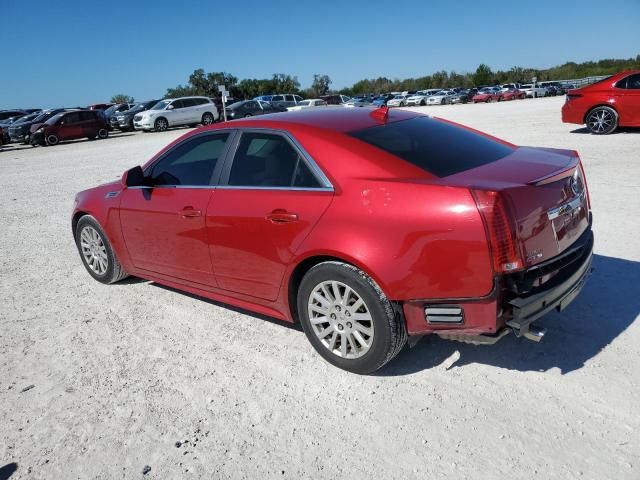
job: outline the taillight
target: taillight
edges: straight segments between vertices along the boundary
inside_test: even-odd
[[[476,190],[472,190],[475,201],[484,221],[488,236],[493,260],[493,268],[496,273],[509,273],[523,268],[524,264],[517,248],[513,223],[509,214],[508,207],[504,199],[500,193],[495,191]]]
[[[580,94],[566,94],[565,99],[566,97],[566,102],[568,102],[572,100],[576,99],[583,96]]]

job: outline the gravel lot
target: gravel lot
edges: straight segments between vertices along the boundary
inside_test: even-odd
[[[80,141],[49,148],[4,148],[0,153],[0,277],[0,467],[15,461],[18,469],[10,479],[25,478],[315,478],[325,478],[578,479],[640,479],[640,322],[640,221],[640,130],[599,137],[559,121],[562,97],[502,103],[419,108],[415,109],[463,123],[519,144],[577,149],[585,164],[594,212],[596,241],[595,272],[579,298],[563,314],[552,313],[541,322],[549,331],[540,345],[509,336],[493,347],[478,347],[427,337],[376,375],[364,378],[332,368],[316,355],[300,330],[145,282],[132,280],[108,287],[92,280],[82,266],[70,233],[70,211],[75,192],[118,177],[125,169],[142,162],[186,129],[156,134],[120,134],[103,141]]]

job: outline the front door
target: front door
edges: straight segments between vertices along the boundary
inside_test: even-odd
[[[71,112],[63,116],[61,122],[60,127],[58,131],[60,140],[75,139],[80,138],[84,135],[84,130],[82,125],[81,112]]]
[[[640,74],[634,74],[627,77],[626,86],[625,90],[618,90],[623,93],[618,106],[622,124],[630,126],[640,126]]]
[[[230,168],[224,177],[207,212],[207,225],[211,246],[211,254],[219,287],[229,291],[273,301],[277,298],[284,273],[298,248],[314,227],[332,200],[333,190],[324,176],[310,160],[282,134],[249,131],[242,134]]]
[[[203,134],[189,138],[166,153],[144,173],[150,178],[150,187],[131,187],[123,190],[120,208],[120,221],[127,250],[135,267],[144,270],[202,285],[216,286],[208,245],[209,240],[205,226],[206,208],[216,196],[215,185],[220,168],[219,164],[226,150],[229,132]]]

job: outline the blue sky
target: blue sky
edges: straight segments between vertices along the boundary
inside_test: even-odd
[[[426,75],[440,70],[472,71],[482,62],[496,70],[516,66],[547,67],[571,61],[634,57],[640,53],[640,0],[437,1],[291,1],[192,1],[158,0],[151,1],[35,0],[2,0],[0,11],[0,44],[3,48],[0,72],[0,107],[75,106],[109,100],[114,93],[126,93],[140,100],[162,96],[167,88],[185,82],[192,71],[200,67],[208,71],[227,71],[241,78],[264,78],[280,72],[297,75],[303,87],[309,86],[314,73],[328,73],[337,89],[363,78],[382,76],[397,78]]]

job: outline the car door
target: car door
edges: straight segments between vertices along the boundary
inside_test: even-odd
[[[205,226],[206,210],[210,201],[215,195],[215,187],[233,131],[208,132],[188,138],[164,154],[144,172],[150,179],[150,187],[128,187],[121,193],[120,214],[121,229],[130,258],[136,268],[199,285],[216,286],[208,246],[209,240]]]
[[[622,93],[617,100],[617,107],[619,111],[620,119],[621,124],[629,126],[640,126],[640,74],[634,74],[627,77],[624,85],[622,85],[620,81],[616,86],[620,85],[625,88],[616,89],[616,94]]]
[[[62,117],[60,121],[60,126],[58,130],[58,136],[60,140],[64,140],[81,138],[84,133],[81,116],[81,112],[70,112]]]
[[[185,100],[181,99],[177,99],[170,104],[171,108],[167,107],[165,111],[165,115],[167,119],[170,126],[183,125],[185,122]]]
[[[312,230],[333,199],[333,188],[325,176],[309,156],[286,133],[269,130],[246,130],[236,139],[233,159],[227,162],[214,200],[207,209],[207,223],[211,247],[211,255],[219,288],[228,291],[272,301],[277,298],[284,274],[296,251]]]

